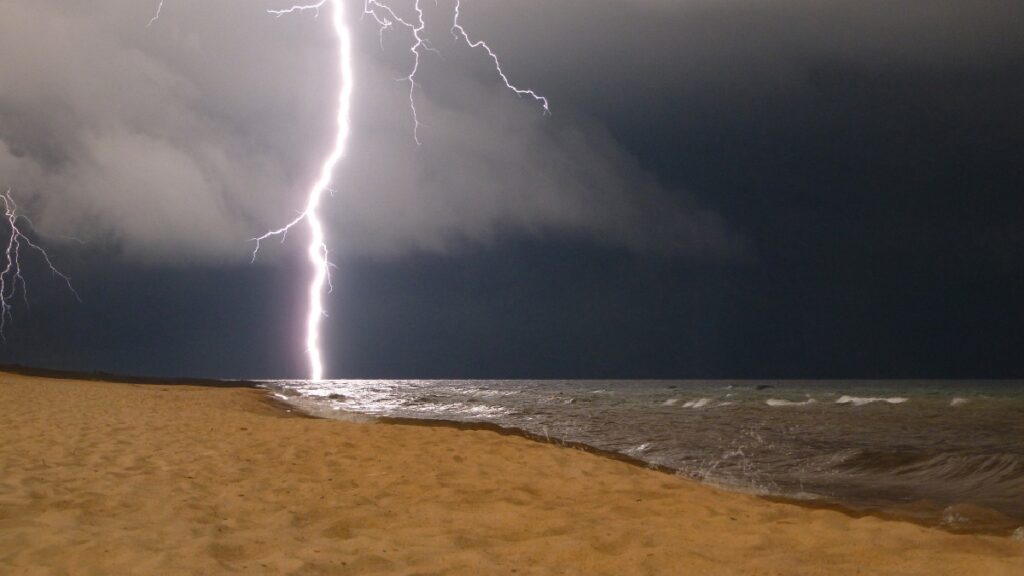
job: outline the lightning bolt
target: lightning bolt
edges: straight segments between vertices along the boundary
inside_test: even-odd
[[[351,57],[351,40],[342,0],[321,0],[278,10],[268,10],[269,14],[279,17],[311,11],[318,18],[322,8],[329,7],[332,13],[332,26],[338,42],[338,57],[341,86],[338,99],[336,140],[321,166],[319,177],[309,190],[304,210],[285,225],[252,239],[255,244],[251,259],[256,260],[263,241],[277,237],[283,242],[291,229],[304,223],[308,224],[311,235],[307,253],[313,272],[308,290],[309,302],[307,313],[305,342],[312,380],[323,380],[323,357],[320,347],[320,325],[324,315],[323,292],[331,283],[329,254],[325,239],[325,230],[318,211],[324,192],[333,192],[331,185],[335,170],[345,153],[351,129],[350,119],[352,95],[354,87]],[[400,16],[387,1],[379,0],[363,0],[362,17],[368,17],[376,23],[382,50],[386,32],[397,27],[407,30],[411,37],[409,49],[413,59],[408,74],[399,80],[409,83],[408,100],[412,122],[412,136],[417,146],[422,145],[418,134],[423,126],[416,104],[418,89],[417,78],[425,52],[440,54],[425,36],[426,20],[421,0],[415,0],[413,6],[414,18]],[[511,83],[494,51],[485,42],[472,39],[460,22],[461,1],[455,0],[452,34],[456,41],[462,39],[471,49],[483,49],[492,61],[498,75],[506,87],[520,97],[529,97],[540,103],[545,114],[550,114],[548,98],[528,89],[522,89]],[[150,21],[150,26],[159,19],[164,0],[160,0],[156,13]]]
[[[147,24],[147,28],[150,27],[159,20],[164,4],[164,0],[160,0],[154,15]]]
[[[528,96],[540,103],[545,114],[550,114],[549,102],[547,98],[530,89],[522,89],[512,84],[504,71],[497,55],[484,41],[479,40],[473,41],[460,22],[461,0],[455,0],[453,24],[451,32],[456,41],[461,37],[470,48],[483,48],[493,62],[497,73],[508,89],[521,97]]]
[[[21,269],[21,253],[23,245],[39,253],[52,274],[62,279],[77,300],[82,300],[74,288],[69,277],[56,268],[46,251],[26,236],[19,226],[19,220],[24,220],[31,226],[31,220],[17,213],[17,205],[13,198],[11,190],[7,189],[6,193],[0,194],[0,201],[3,205],[4,215],[11,232],[4,254],[4,267],[0,274],[0,338],[6,340],[5,335],[6,322],[13,319],[13,305],[12,300],[16,297],[19,287],[26,306],[28,305],[28,288]]]
[[[420,0],[416,0],[414,7],[417,22],[413,23],[398,16],[391,7],[376,0],[365,0],[363,14],[372,16],[380,27],[379,34],[383,48],[383,33],[397,23],[409,30],[414,41],[409,48],[413,56],[413,63],[408,75],[404,79],[409,85],[408,97],[413,123],[413,138],[418,147],[422,144],[419,138],[419,130],[422,126],[416,106],[415,97],[417,87],[416,78],[420,66],[422,51],[426,50],[439,54],[422,35],[426,26]]]
[[[341,0],[322,0],[315,3],[293,6],[287,9],[267,11],[276,16],[312,11],[317,17],[325,5],[330,4],[333,14],[333,26],[338,39],[341,85],[337,118],[338,130],[334,148],[323,163],[319,179],[310,190],[305,210],[289,223],[254,239],[253,261],[257,257],[262,241],[278,236],[284,240],[290,229],[305,221],[310,225],[311,237],[308,253],[314,272],[309,288],[309,304],[306,329],[306,348],[313,380],[321,380],[323,376],[322,352],[319,347],[320,322],[325,314],[322,299],[325,283],[330,283],[330,263],[324,237],[324,229],[317,212],[324,191],[329,189],[335,168],[344,154],[350,131],[351,98],[353,89],[350,38]],[[420,0],[414,2],[415,20],[400,17],[391,6],[379,0],[364,0],[362,16],[372,18],[379,28],[379,39],[382,47],[385,32],[397,25],[409,31],[412,41],[409,48],[413,61],[408,74],[404,79],[409,85],[408,99],[413,125],[413,140],[420,146],[419,131],[422,125],[416,105],[417,77],[424,52],[438,53],[424,36],[425,16]],[[548,99],[532,90],[519,88],[511,83],[494,51],[485,42],[472,39],[460,22],[460,0],[454,2],[454,17],[451,32],[457,41],[461,37],[471,49],[482,48],[493,62],[497,73],[507,88],[519,96],[529,96],[541,104],[546,115],[550,113]]]
[[[308,291],[309,297],[306,324],[306,351],[310,363],[311,379],[317,381],[323,379],[323,361],[319,344],[321,320],[325,314],[323,299],[324,286],[330,283],[330,269],[329,254],[325,239],[324,227],[317,211],[324,193],[329,190],[335,169],[345,152],[350,132],[350,120],[351,104],[354,83],[351,60],[351,42],[342,0],[322,0],[314,4],[293,6],[287,9],[267,11],[276,16],[311,11],[318,15],[321,8],[327,4],[332,6],[332,23],[338,42],[338,56],[341,87],[339,93],[337,113],[337,130],[334,146],[322,164],[319,177],[308,193],[305,209],[300,215],[284,226],[253,239],[257,243],[252,256],[255,261],[262,241],[275,236],[285,237],[290,229],[305,221],[309,225],[311,236],[307,254],[314,273]]]

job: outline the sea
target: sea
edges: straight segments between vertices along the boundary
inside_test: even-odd
[[[345,420],[396,419],[496,426],[540,440],[588,448],[725,489],[816,506],[838,507],[850,513],[900,518],[957,532],[1006,534],[1024,540],[1024,381],[956,381],[574,380],[335,380],[331,381],[264,381],[259,384],[275,397],[312,416]]]

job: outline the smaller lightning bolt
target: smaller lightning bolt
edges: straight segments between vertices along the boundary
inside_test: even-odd
[[[460,23],[460,16],[461,0],[456,0],[454,6],[454,18],[451,32],[456,41],[461,37],[472,48],[483,48],[492,60],[499,76],[502,80],[507,88],[521,97],[528,96],[541,103],[545,114],[550,114],[549,102],[547,98],[530,89],[522,89],[512,84],[506,75],[502,67],[498,57],[488,44],[481,40],[472,40],[467,32]]]
[[[13,306],[12,301],[16,296],[19,288],[27,306],[28,293],[27,284],[21,270],[21,252],[23,245],[39,253],[52,274],[62,279],[77,300],[82,300],[72,285],[70,278],[55,267],[46,251],[26,236],[19,226],[19,219],[32,224],[28,218],[17,213],[17,205],[14,200],[10,188],[0,196],[4,211],[4,215],[11,232],[4,254],[4,267],[0,274],[0,338],[6,339],[4,333],[7,321],[12,319]]]
[[[379,32],[382,44],[384,31],[390,28],[397,23],[409,30],[414,40],[409,49],[413,56],[413,63],[407,76],[399,79],[408,82],[409,86],[408,98],[413,121],[413,137],[417,146],[422,145],[419,136],[419,129],[424,125],[420,121],[415,99],[417,85],[416,78],[420,68],[422,52],[424,50],[439,54],[437,50],[433,48],[423,34],[425,27],[424,12],[421,6],[420,0],[416,0],[414,7],[416,14],[416,19],[415,23],[399,17],[391,7],[376,0],[365,0],[364,7],[364,15],[371,15],[380,27]]]
[[[408,75],[399,79],[409,83],[408,99],[413,122],[413,137],[417,146],[421,145],[419,129],[425,125],[420,121],[419,112],[416,106],[417,76],[420,70],[421,60],[424,50],[440,55],[439,51],[432,47],[429,41],[424,35],[425,24],[424,11],[421,4],[422,0],[416,0],[413,7],[416,14],[415,21],[410,21],[401,17],[387,4],[380,0],[364,0],[363,15],[372,17],[379,26],[379,38],[383,48],[383,34],[397,23],[409,31],[414,39],[409,48],[413,56],[413,62]],[[482,48],[493,61],[496,71],[506,87],[520,97],[529,96],[541,104],[545,114],[550,114],[549,102],[547,98],[530,89],[523,89],[511,83],[505,72],[497,55],[484,41],[473,40],[460,22],[461,0],[456,0],[454,4],[454,18],[451,33],[456,40],[463,39],[470,48]]]
[[[147,25],[147,28],[152,26],[156,22],[159,20],[162,10],[164,4],[164,0],[160,0],[157,8],[156,12]]]

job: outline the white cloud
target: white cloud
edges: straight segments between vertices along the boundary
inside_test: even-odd
[[[273,19],[259,2],[167,2],[160,21],[146,29],[151,12],[146,2],[119,0],[96,3],[45,0],[4,7],[0,31],[0,184],[13,187],[43,232],[111,242],[139,260],[243,259],[249,255],[248,239],[293,217],[329,143],[336,79],[332,74],[333,40],[325,21],[307,15]],[[502,89],[483,55],[452,43],[441,25],[430,29],[442,55],[425,57],[417,103],[424,123],[421,148],[412,141],[406,86],[397,81],[410,63],[402,31],[387,34],[382,50],[371,21],[354,22],[357,38],[355,129],[349,155],[337,173],[335,197],[326,203],[332,248],[364,254],[393,255],[422,250],[439,251],[491,241],[509,234],[574,234],[634,248],[719,253],[736,250],[737,242],[719,218],[692,205],[685,194],[664,190],[602,127],[565,111],[547,119],[534,104]],[[517,82],[530,85],[529,62],[519,61]],[[445,17],[444,3],[432,13]]]

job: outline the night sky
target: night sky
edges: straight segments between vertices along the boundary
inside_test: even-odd
[[[425,55],[417,97],[423,145],[413,142],[407,99],[408,37],[389,31],[381,44],[371,20],[355,21],[357,82],[351,153],[336,173],[334,197],[324,200],[335,272],[324,334],[329,378],[1024,378],[1024,5],[1018,1],[732,0],[462,0],[463,25],[498,51],[511,79],[550,98],[552,116],[503,89],[484,56],[454,42],[449,33],[452,2],[427,2],[428,31],[442,56]],[[272,1],[167,2],[160,21],[146,28],[157,2],[16,0],[0,8],[0,189],[10,187],[39,239],[82,296],[80,304],[35,261],[26,259],[30,307],[17,299],[0,362],[151,375],[244,378],[302,378],[307,372],[302,346],[306,277],[303,231],[251,259],[251,238],[294,217],[327,147],[338,79],[327,18],[267,16]],[[395,10],[409,15],[410,2],[394,1]]]

